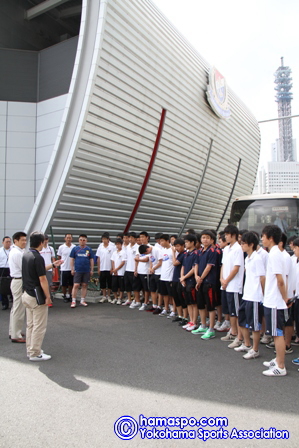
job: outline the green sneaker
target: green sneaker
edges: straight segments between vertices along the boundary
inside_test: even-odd
[[[191,331],[191,333],[196,335],[199,334],[205,333],[208,329],[207,327],[203,328],[201,324],[196,330]]]
[[[214,331],[210,331],[209,328],[202,337],[201,335],[201,339],[207,340],[210,339],[215,338],[215,333]]]

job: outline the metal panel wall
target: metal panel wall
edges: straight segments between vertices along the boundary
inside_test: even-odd
[[[48,199],[48,211],[43,213],[43,220],[37,218],[39,212],[46,209],[38,206],[44,198],[41,194],[27,229],[32,230],[38,223],[44,231],[50,224],[59,240],[67,229],[75,234],[84,230],[90,237],[91,242],[98,243],[100,233],[107,229],[113,234],[124,229],[133,208],[145,175],[154,145],[162,108],[167,108],[167,113],[163,134],[150,180],[140,207],[132,226],[132,230],[138,230],[178,232],[184,223],[201,181],[201,189],[190,218],[186,224],[199,230],[205,227],[216,227],[225,209],[235,177],[240,157],[242,161],[235,189],[236,194],[247,194],[252,192],[258,161],[260,136],[256,119],[230,90],[231,119],[226,121],[219,119],[212,111],[206,100],[206,92],[209,66],[175,29],[167,21],[150,0],[107,0],[100,3],[97,37],[94,42],[94,53],[88,81],[74,75],[72,96],[85,88],[85,99],[79,120],[80,128],[77,132],[67,159],[67,166],[58,184],[51,177],[51,167],[43,187],[55,189],[55,201]],[[75,69],[83,64],[82,48],[89,32],[88,20],[93,1],[83,4],[83,26],[81,30]],[[204,179],[201,179],[212,138],[213,144]],[[62,139],[57,145],[56,168],[63,149]],[[72,118],[66,114],[66,120],[62,134],[67,131]]]

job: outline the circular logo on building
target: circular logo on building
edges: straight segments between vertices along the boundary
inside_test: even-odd
[[[230,117],[231,113],[228,102],[228,90],[225,78],[221,74],[218,70],[213,67],[210,69],[209,76],[209,82],[207,90],[207,98],[210,105],[217,116],[221,118],[226,118],[226,119]]]

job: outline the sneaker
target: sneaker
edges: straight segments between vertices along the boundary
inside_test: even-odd
[[[108,302],[108,298],[103,296],[99,301],[99,303],[103,303]]]
[[[182,326],[183,329],[185,329],[189,326],[194,324],[191,322],[189,322]]]
[[[129,300],[127,300],[123,303],[121,304],[124,306],[130,306],[132,302]]]
[[[285,354],[289,354],[293,353],[293,350],[291,346],[290,347],[286,347],[285,352]],[[276,354],[276,350],[274,350],[274,354]]]
[[[66,303],[70,302],[69,301],[69,298],[66,297],[66,295],[63,295],[62,299],[63,297],[63,302]]]
[[[111,304],[116,304],[117,303],[117,299],[115,298],[111,300],[110,301]],[[109,299],[108,300],[109,302]]]
[[[268,335],[266,335],[264,334],[260,340],[260,343],[265,344],[270,344],[272,340],[272,336]]]
[[[296,358],[292,360],[292,363],[296,365],[299,365],[299,358]]]
[[[132,309],[140,308],[141,306],[141,302],[132,302],[131,306],[129,307]]]
[[[163,310],[159,307],[157,307],[153,312],[154,315],[157,315],[161,313],[162,311]]]
[[[287,372],[285,368],[282,369],[277,366],[270,368],[268,370],[261,372],[266,376],[273,376],[271,377],[278,376],[284,376],[288,373]]]
[[[81,306],[87,307],[89,305],[83,300],[81,300],[80,303]]]
[[[222,332],[228,332],[230,329],[230,325],[229,325],[224,321],[221,325],[217,331]]]
[[[157,307],[151,306],[147,309],[145,310],[148,312],[154,312],[155,311]]]
[[[34,357],[30,357],[29,360],[35,362],[42,361],[46,361],[51,359],[51,356],[44,353],[41,353],[41,355]]]
[[[108,303],[112,303],[112,300],[110,296],[106,296],[106,299]]]
[[[293,341],[292,339],[291,345],[295,346],[299,346],[299,339],[297,336]]]
[[[186,331],[192,332],[190,331],[192,331],[196,328],[196,324],[191,323],[186,329]]]
[[[71,305],[70,306],[71,308],[75,308],[76,306],[76,301],[72,301]]]
[[[202,335],[204,333],[208,330],[208,327],[205,327],[201,325],[196,329],[192,331],[193,332],[191,333],[196,335],[198,334]]]
[[[226,342],[229,341],[234,341],[237,336],[238,335],[232,335],[230,331],[229,331],[226,336],[222,337],[221,340],[222,341]]]
[[[139,311],[143,311],[146,310],[147,305],[144,303],[143,303],[139,309]]]
[[[121,299],[118,299],[116,303],[117,305],[121,305],[122,303]]]
[[[222,325],[220,321],[217,321],[214,326],[214,330],[220,331],[221,325]]]
[[[242,341],[239,340],[237,336],[232,343],[228,345],[228,349],[229,348],[231,349],[236,348],[242,345]]]
[[[182,327],[187,324],[188,324],[188,320],[184,318],[179,323],[178,325]]]
[[[250,347],[248,347],[243,343],[237,347],[236,347],[233,349],[237,352],[249,352],[251,349],[252,351],[252,349],[251,345]]]
[[[169,318],[174,318],[176,315],[176,313],[172,311],[167,317],[167,318],[171,319]]]
[[[243,356],[244,359],[253,359],[259,357],[259,351],[254,351],[256,350],[252,349],[250,350],[244,355]]]
[[[215,338],[215,331],[210,331],[212,330],[208,329],[207,330],[201,337],[201,339],[206,340],[210,339]]]
[[[271,349],[275,348],[275,344],[273,340],[272,342],[271,342],[268,344],[266,344],[266,347],[270,349]]]
[[[275,367],[277,366],[276,359],[277,358],[272,359],[271,361],[267,362],[266,361],[264,362],[263,363],[264,366],[271,368],[271,367]]]
[[[162,316],[167,316],[167,314],[168,314],[166,309],[165,309],[159,313],[161,317]]]
[[[177,316],[176,317],[175,316],[173,320],[172,318],[172,322],[181,322],[183,319],[181,317]]]

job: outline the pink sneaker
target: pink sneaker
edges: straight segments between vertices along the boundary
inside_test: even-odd
[[[82,306],[87,307],[88,305],[85,301],[81,301],[80,304]]]

